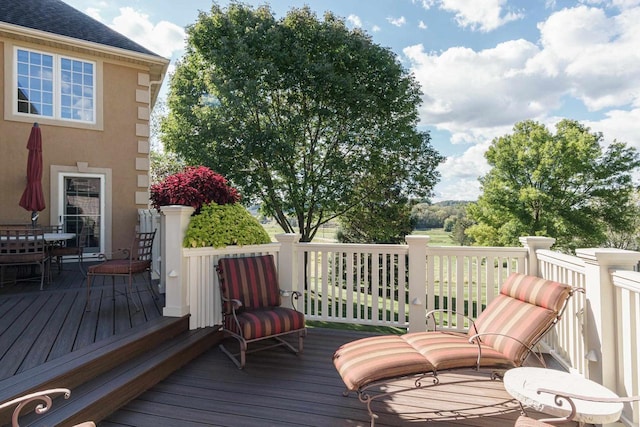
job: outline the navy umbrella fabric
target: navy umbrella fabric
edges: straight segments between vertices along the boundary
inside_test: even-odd
[[[25,209],[32,212],[31,219],[32,225],[36,225],[39,213],[46,208],[42,186],[43,163],[42,156],[42,143],[41,132],[38,123],[34,123],[28,141],[27,148],[29,151],[27,165],[27,185],[18,204]]]

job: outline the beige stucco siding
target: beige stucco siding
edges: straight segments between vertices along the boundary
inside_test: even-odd
[[[149,104],[139,102],[140,92],[150,90],[144,77],[148,70],[140,66],[123,62],[94,58],[72,53],[73,55],[95,61],[99,70],[96,92],[101,114],[99,129],[79,128],[73,124],[48,120],[38,120],[38,116],[29,117],[24,122],[24,115],[18,122],[5,114],[7,96],[11,97],[4,83],[0,89],[4,102],[0,102],[0,223],[27,223],[30,215],[17,205],[26,183],[27,141],[33,121],[39,121],[43,140],[43,187],[47,208],[40,216],[43,225],[55,222],[51,208],[58,200],[52,200],[51,187],[51,167],[75,167],[80,164],[88,167],[111,170],[111,206],[107,206],[107,214],[111,215],[112,230],[107,230],[111,248],[127,247],[137,222],[137,209],[147,207],[138,203],[147,203],[144,197],[148,189],[140,186],[148,181],[140,177],[148,174],[148,170],[140,170],[141,159],[148,164],[148,153],[140,153],[140,145],[148,142],[148,137],[139,136],[141,127],[148,130],[148,117],[139,114],[140,107],[149,109]],[[11,72],[11,64],[6,64],[6,40],[0,39],[0,48],[5,54],[0,56],[0,82],[6,82],[5,73]],[[13,50],[13,41],[8,43]]]

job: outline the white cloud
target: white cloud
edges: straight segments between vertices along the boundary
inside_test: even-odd
[[[605,143],[611,143],[614,139],[620,142],[624,142],[640,150],[640,118],[640,108],[636,108],[631,110],[613,110],[606,113],[604,119],[596,121],[583,121],[580,122],[591,128],[591,132],[602,132],[605,139]]]
[[[442,52],[425,52],[422,44],[405,48],[403,52],[412,64],[412,70],[420,84],[424,94],[421,110],[422,123],[453,132],[453,142],[468,142],[489,136],[497,129],[501,129],[525,118],[539,117],[550,109],[560,105],[560,95],[566,84],[544,74],[532,75],[526,72],[527,62],[541,51],[537,46],[525,40],[516,40],[499,44],[494,48],[476,52],[469,48],[455,47]]]
[[[100,10],[97,8],[87,8],[84,13],[96,20],[101,21],[102,21],[100,14]]]
[[[632,24],[640,21],[640,7],[628,10],[616,16],[608,17],[600,10],[581,6],[556,12],[540,25],[540,45],[524,40],[515,40],[502,43],[492,48],[476,51],[468,48],[456,47],[440,52],[425,52],[422,45],[408,46],[403,52],[410,62],[411,67],[425,94],[421,114],[423,124],[435,126],[457,133],[475,129],[476,134],[485,135],[481,130],[510,125],[524,119],[542,119],[562,106],[563,97],[579,98],[592,111],[633,105],[640,106],[640,59],[640,27]],[[469,137],[460,137],[460,141],[468,141]]]
[[[539,25],[544,54],[535,61],[550,64],[566,76],[571,83],[571,94],[583,101],[591,111],[637,103],[640,99],[640,82],[637,77],[640,72],[640,28],[637,24],[640,20],[640,7],[628,9],[616,16],[608,17],[602,9],[580,6],[575,8],[561,10]]]
[[[347,22],[351,23],[353,26],[362,28],[362,22],[359,16],[352,14],[347,17]]]
[[[401,18],[395,18],[391,17],[387,18],[387,21],[393,25],[399,27],[401,27],[406,24],[406,20],[404,16],[399,17]]]
[[[424,94],[420,112],[422,124],[450,132],[452,144],[471,144],[470,148],[460,157],[450,157],[442,167],[443,183],[436,188],[444,198],[459,198],[479,188],[471,177],[483,176],[483,161],[478,160],[491,139],[511,132],[514,123],[527,119],[539,121],[553,130],[556,122],[563,118],[577,119],[595,131],[602,132],[607,142],[616,139],[640,148],[640,95],[640,33],[640,7],[621,9],[617,15],[608,15],[601,9],[581,5],[555,12],[539,25],[540,41],[511,40],[483,50],[455,47],[439,52],[426,52],[422,45],[408,46],[403,52]],[[601,120],[584,121],[577,117],[563,116],[563,106],[567,99],[579,99],[591,112],[599,112],[605,117]]]
[[[376,32],[382,31],[381,30],[381,28],[377,25],[373,25],[371,29],[371,31],[375,33]]]
[[[421,20],[418,25],[419,28],[422,29],[427,29],[427,25]]]
[[[435,5],[436,1],[437,0],[412,0],[412,2],[413,4],[420,3],[422,7],[426,10],[428,10],[433,6]]]
[[[183,28],[177,25],[167,21],[161,21],[156,24],[151,23],[148,15],[144,14],[129,7],[120,8],[120,15],[114,18],[112,23],[108,25],[115,30],[130,38],[153,52],[165,57],[171,57],[174,52],[182,50],[184,46],[185,33]]]
[[[476,145],[469,148],[460,156],[450,156],[438,168],[442,178],[440,182],[434,188],[434,201],[451,200],[476,200],[480,194],[480,185],[478,180],[479,176],[484,175],[491,169],[483,155],[490,145],[491,140],[487,140],[482,143]]]
[[[508,0],[487,0],[479,1],[457,0],[440,0],[440,8],[447,11],[455,13],[455,19],[459,26],[483,32],[489,32],[511,21],[522,19],[524,16],[521,12],[505,11],[504,6]]]

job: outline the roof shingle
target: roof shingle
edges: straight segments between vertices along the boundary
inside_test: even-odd
[[[72,7],[60,0],[0,0],[0,21],[16,25],[104,45],[150,55],[159,56],[128,38],[105,25]]]

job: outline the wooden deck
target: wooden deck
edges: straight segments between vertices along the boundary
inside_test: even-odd
[[[353,393],[343,398],[344,386],[331,361],[334,350],[343,343],[366,335],[361,333],[326,329],[310,329],[303,354],[297,356],[278,348],[248,355],[245,370],[238,370],[217,347],[196,359],[100,423],[99,426],[137,426],[141,427],[188,426],[369,426],[369,416],[365,407]],[[505,391],[501,382],[488,380],[486,376],[470,372],[442,375],[442,382],[451,384],[397,394],[382,400],[373,406],[379,416],[375,426],[399,426],[421,424],[433,424],[445,426],[512,426],[519,415],[519,405]],[[412,384],[409,380],[385,388],[389,390]]]
[[[99,426],[136,426],[140,427],[187,426],[369,426],[369,416],[366,408],[353,393],[347,397],[342,396],[344,387],[331,361],[332,354],[340,344],[367,335],[359,332],[311,328],[305,343],[305,353],[297,356],[278,348],[248,355],[246,369],[238,370],[217,347],[212,348],[99,422]],[[74,264],[67,264],[65,272],[39,292],[39,284],[27,282],[0,288],[0,387],[14,376],[102,340],[110,339],[161,317],[162,301],[153,299],[142,279],[138,280],[133,296],[142,308],[139,312],[123,294],[112,298],[110,280],[97,282],[91,300],[92,311],[85,312],[85,290],[82,278]],[[501,382],[488,380],[471,372],[441,375],[443,385],[430,389],[415,390],[383,398],[373,406],[378,416],[376,427],[433,424],[445,426],[512,426],[519,415],[519,405],[505,392]],[[404,381],[387,387],[387,391],[412,383]],[[84,392],[80,386],[76,391],[78,395]]]
[[[162,316],[163,299],[154,300],[142,276],[137,276],[133,296],[141,309],[137,311],[131,300],[121,293],[125,289],[124,278],[116,278],[116,299],[113,298],[111,279],[99,277],[92,287],[90,311],[85,311],[86,295],[86,285],[76,263],[67,263],[60,275],[54,267],[51,283],[45,285],[43,292],[39,290],[39,283],[26,281],[5,284],[0,290],[0,381],[99,341],[117,335]]]

